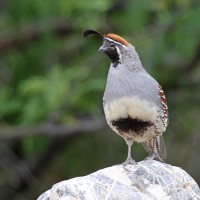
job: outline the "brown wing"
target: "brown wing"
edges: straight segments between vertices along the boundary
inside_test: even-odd
[[[161,119],[162,121],[164,126],[167,127],[168,123],[168,108],[166,98],[163,90],[161,85],[158,85],[159,91],[159,96],[162,104],[163,116],[162,114]]]
[[[161,101],[162,105],[162,111],[163,111],[161,116],[160,117],[163,123],[163,126],[166,127],[167,127],[168,123],[168,110],[166,98],[163,90],[161,86],[162,85],[158,85],[159,93],[159,95],[158,95]],[[165,145],[164,140],[162,135],[160,135],[156,137],[156,146],[157,152],[162,159],[165,159],[167,155]],[[143,143],[142,143],[144,147],[147,152],[151,153],[151,152],[153,148],[153,138],[150,138],[150,139]]]

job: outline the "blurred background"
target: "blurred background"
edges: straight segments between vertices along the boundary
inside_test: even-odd
[[[200,84],[200,1],[180,0],[164,0],[148,1],[134,0],[130,1],[100,0],[75,1],[71,0],[47,1],[25,0],[0,0],[0,200],[33,200],[57,182],[79,176],[86,175],[99,169],[121,163],[126,159],[127,147],[123,139],[111,131],[105,122],[102,106],[102,98],[106,82],[107,74],[110,62],[106,56],[97,51],[103,41],[96,37],[86,39],[81,36],[83,30],[89,28],[95,29],[103,33],[114,32],[125,38],[135,46],[146,69],[163,86],[168,102],[170,123],[164,136],[168,154],[167,163],[183,168],[200,184],[200,177]],[[133,144],[133,157],[138,161],[144,159],[147,154],[140,144]]]

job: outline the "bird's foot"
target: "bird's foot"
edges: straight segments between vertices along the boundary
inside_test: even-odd
[[[129,158],[124,162],[121,164],[124,166],[131,164],[136,164],[136,161],[131,158]]]
[[[163,163],[165,163],[165,162],[156,152],[152,152],[151,154],[144,159],[145,161],[150,160],[154,160],[154,159],[159,161]]]

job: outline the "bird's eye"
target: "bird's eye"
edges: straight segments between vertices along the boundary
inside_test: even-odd
[[[113,48],[116,46],[114,44],[110,44],[110,47]]]

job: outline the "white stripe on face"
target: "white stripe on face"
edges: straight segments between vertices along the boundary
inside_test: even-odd
[[[116,49],[119,56],[119,62],[121,62],[122,56],[119,48],[116,46]]]

